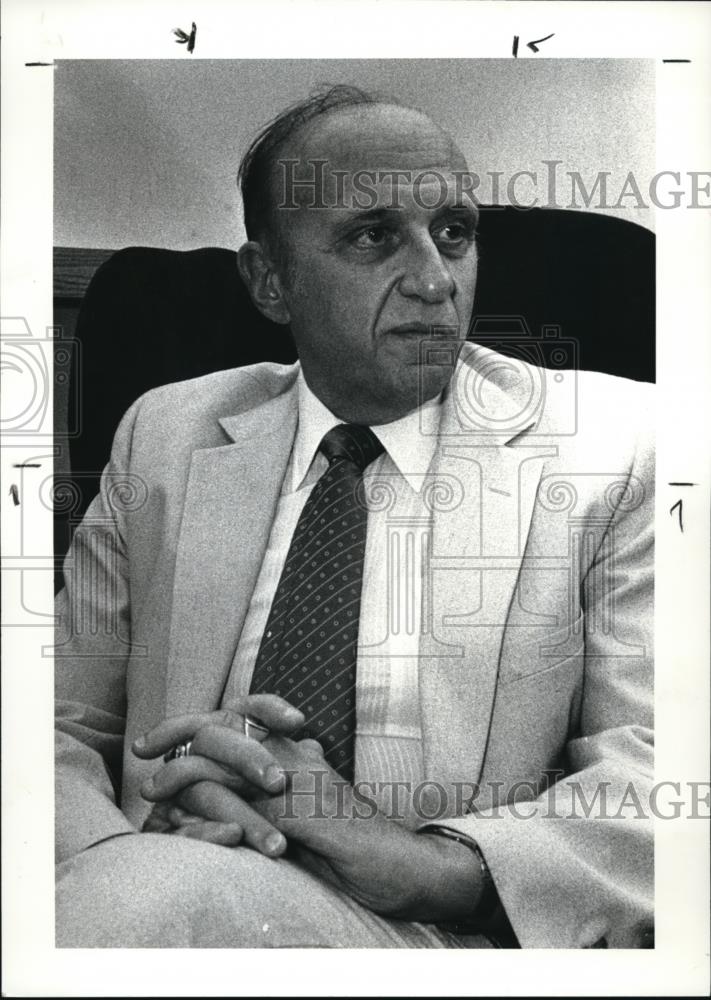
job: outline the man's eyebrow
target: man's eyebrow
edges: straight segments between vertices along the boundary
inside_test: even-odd
[[[403,213],[403,207],[392,205],[378,208],[347,210],[344,217],[339,220],[337,227],[338,232],[346,231],[357,225],[372,225],[401,220]],[[434,220],[444,217],[457,217],[476,225],[479,218],[479,212],[473,204],[465,202],[457,202],[443,205],[435,209]]]
[[[477,225],[479,218],[479,211],[477,207],[469,202],[455,202],[455,203],[443,205],[437,213],[437,218],[442,217],[455,217],[469,222],[473,225]]]
[[[393,221],[402,215],[403,210],[394,206],[380,208],[348,210],[338,224],[338,229],[345,229],[349,228],[354,224],[372,224],[381,223],[387,221]]]

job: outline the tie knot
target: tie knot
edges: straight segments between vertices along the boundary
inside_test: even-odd
[[[319,449],[325,456],[330,463],[337,459],[342,459],[352,462],[361,472],[384,450],[382,444],[369,427],[352,424],[342,424],[335,427],[324,436],[320,444]]]

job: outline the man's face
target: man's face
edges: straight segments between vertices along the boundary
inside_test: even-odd
[[[384,423],[398,418],[439,393],[451,376],[453,350],[441,350],[422,365],[421,344],[434,338],[460,342],[465,338],[473,304],[476,273],[474,234],[476,211],[462,189],[461,173],[467,169],[461,154],[429,120],[416,112],[391,106],[367,106],[327,114],[302,130],[278,159],[297,159],[295,178],[314,178],[313,160],[327,160],[318,194],[329,208],[313,208],[314,188],[295,188],[299,209],[277,209],[277,231],[289,261],[283,276],[284,297],[305,378],[316,395],[341,419],[362,423]],[[278,168],[276,194],[283,204],[282,169]],[[407,175],[393,178],[392,171],[404,171]],[[363,171],[375,171],[377,175],[364,178]]]

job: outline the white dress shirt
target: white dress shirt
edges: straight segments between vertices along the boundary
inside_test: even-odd
[[[365,469],[364,480],[369,506],[357,655],[355,778],[386,814],[403,819],[410,828],[421,825],[412,809],[412,792],[423,778],[418,682],[418,659],[423,609],[423,585],[431,527],[431,511],[428,505],[428,473],[435,449],[442,402],[438,397],[395,422],[371,427],[386,451]],[[297,381],[298,425],[265,556],[241,634],[224,697],[228,700],[247,694],[265,626],[297,521],[314,486],[329,464],[317,448],[325,434],[341,422],[313,395],[300,371]]]

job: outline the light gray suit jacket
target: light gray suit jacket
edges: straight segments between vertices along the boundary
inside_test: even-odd
[[[441,786],[439,823],[472,836],[480,845],[522,946],[581,947],[605,940],[610,947],[645,944],[652,924],[652,824],[630,800],[645,804],[652,775],[652,685],[653,464],[651,386],[590,372],[552,372],[467,345],[446,400],[432,471],[431,607],[420,642],[419,687],[426,778]],[[131,740],[169,715],[218,707],[263,556],[296,428],[296,368],[263,363],[153,390],[133,404],[119,427],[100,491],[76,534],[65,565],[66,588],[58,598],[57,854],[60,861],[111,835],[139,828],[149,809],[138,789],[156,763],[138,761],[130,751]]]

